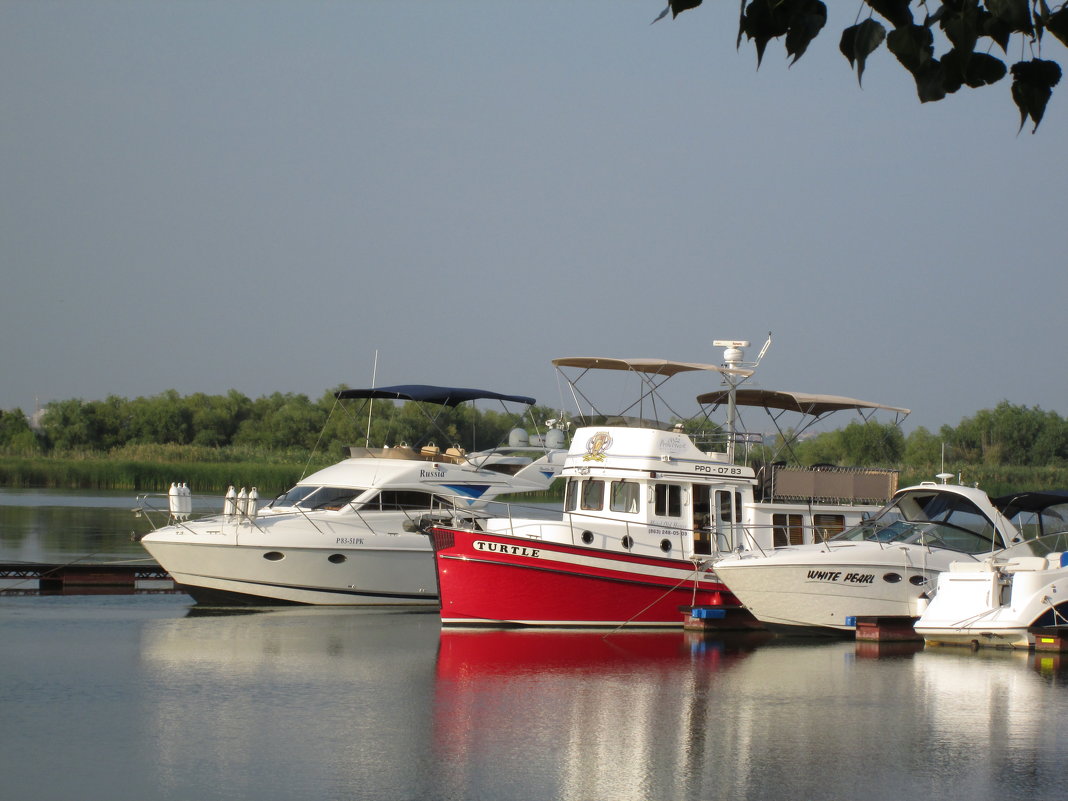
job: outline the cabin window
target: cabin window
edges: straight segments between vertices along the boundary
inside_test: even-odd
[[[635,513],[639,512],[639,487],[637,483],[621,481],[613,481],[610,488],[610,510],[614,512]]]
[[[597,511],[603,509],[604,481],[591,479],[583,482],[581,497],[581,509],[586,510]]]
[[[845,516],[840,514],[815,514],[813,518],[814,534],[817,539],[822,541],[839,533],[845,529]]]
[[[450,505],[445,500],[430,493],[414,490],[384,490],[364,504],[361,508],[365,509],[390,511],[417,510],[426,510]]]
[[[564,511],[575,511],[578,507],[578,494],[580,482],[575,480],[569,480],[566,485],[565,492]]]
[[[655,484],[654,489],[654,512],[656,516],[681,517],[682,495],[682,486],[673,484]]]
[[[311,486],[297,486],[280,495],[272,502],[271,506],[287,507],[296,505],[302,500],[312,493],[316,491],[319,487]]]
[[[804,543],[804,528],[802,514],[788,514],[780,513],[773,515],[773,525],[774,547],[783,547],[787,545],[799,545]]]
[[[741,493],[735,491],[733,502],[733,515],[732,512],[731,493],[727,491],[717,491],[716,495],[718,510],[718,519],[720,523],[740,523],[742,516],[742,506]]]
[[[317,488],[294,505],[302,509],[311,510],[327,510],[336,511],[342,509],[366,490],[360,489],[329,487],[324,486]]]

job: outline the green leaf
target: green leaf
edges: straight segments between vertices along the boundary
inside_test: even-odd
[[[793,56],[791,66],[805,53],[809,44],[818,34],[827,21],[827,7],[821,0],[803,0],[795,4],[789,22],[789,29],[786,35],[785,45],[788,55]]]
[[[940,60],[943,70],[944,89],[948,93],[953,93],[963,85],[974,88],[995,83],[1003,78],[1007,72],[1007,68],[1002,60],[985,53],[964,53],[954,48],[942,56]]]
[[[1008,70],[1004,62],[997,58],[986,53],[972,53],[964,73],[965,83],[972,88],[976,88],[986,85],[990,85],[999,81],[1007,74]]]
[[[1060,81],[1061,69],[1055,62],[1037,59],[1026,62],[1018,62],[1012,66],[1013,81],[1012,88],[1012,97],[1021,113],[1020,131],[1029,117],[1035,123],[1032,133],[1036,132],[1052,93],[1052,88]]]
[[[695,8],[701,5],[702,0],[670,0],[669,5],[673,18],[677,17],[681,12]]]
[[[991,14],[988,14],[981,19],[980,26],[983,35],[987,36],[994,40],[999,46],[1003,52],[1007,52],[1012,32],[1009,26],[1003,21]]]
[[[913,24],[913,17],[910,5],[910,0],[864,0],[868,5],[887,20],[896,28],[909,26]]]
[[[933,34],[927,27],[918,25],[909,25],[896,28],[887,35],[887,47],[907,70],[915,76],[933,60]]]
[[[914,77],[920,102],[940,101],[946,94],[946,87],[945,73],[940,63],[933,58],[933,35],[928,27],[917,25],[896,28],[887,35],[887,47],[897,57],[899,61]]]
[[[1028,0],[986,0],[986,6],[992,15],[1007,26],[1010,31],[1024,33],[1030,35],[1035,34],[1031,18],[1030,6]]]
[[[943,55],[940,61],[943,71],[943,88],[946,93],[955,93],[964,84],[965,66],[970,53],[964,53],[954,48]]]
[[[850,62],[851,66],[856,66],[858,78],[858,85],[862,85],[862,77],[865,67],[867,57],[882,43],[886,36],[885,26],[870,17],[860,23],[844,30],[840,41],[840,50]]]
[[[1049,16],[1046,20],[1045,25],[1046,29],[1065,45],[1068,46],[1068,5]]]
[[[787,15],[784,11],[784,4],[773,0],[751,0],[742,16],[739,40],[743,32],[751,40],[755,42],[758,56],[758,69],[762,61],[767,42],[772,39],[786,34],[789,28],[789,20]]]
[[[944,5],[941,10],[946,10],[939,18],[939,24],[946,36],[956,49],[962,53],[971,53],[974,49],[980,33],[980,16],[978,6],[978,0],[965,0],[952,8]]]
[[[943,99],[947,93],[945,87],[946,83],[944,69],[939,61],[933,59],[915,74],[915,79],[918,96],[921,102],[931,102]]]

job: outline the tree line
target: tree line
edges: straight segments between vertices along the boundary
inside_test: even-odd
[[[523,421],[511,411],[478,410],[467,403],[453,408],[408,402],[402,404],[381,400],[356,402],[335,400],[338,388],[313,401],[305,394],[276,393],[253,400],[233,389],[224,395],[194,394],[182,397],[175,390],[131,400],[113,396],[101,401],[65,400],[46,404],[38,427],[33,428],[21,410],[0,411],[0,451],[11,456],[64,456],[74,454],[110,454],[137,446],[155,445],[194,448],[200,452],[235,448],[263,452],[320,451],[337,455],[351,445],[423,445],[432,442],[442,448],[457,445],[471,451],[491,448],[507,438],[510,428]],[[528,419],[539,423],[553,414],[549,410],[536,408]]]
[[[47,404],[38,428],[32,428],[22,410],[0,411],[0,453],[11,456],[68,456],[74,454],[106,455],[141,445],[195,447],[201,453],[235,448],[259,452],[317,451],[339,457],[349,445],[420,445],[432,442],[442,448],[457,445],[470,451],[494,447],[507,439],[508,431],[518,424],[537,434],[546,420],[560,415],[548,407],[534,406],[523,412],[480,410],[467,403],[454,408],[388,401],[338,402],[332,389],[315,401],[302,394],[276,393],[253,400],[233,389],[224,395],[192,394],[184,397],[172,389],[159,395],[129,399],[112,396],[100,401],[64,400]],[[955,426],[943,425],[936,434],[921,426],[906,435],[893,423],[859,422],[803,440],[784,449],[782,441],[752,450],[748,457],[753,461],[783,458],[805,464],[830,463],[843,465],[926,466],[947,462],[994,466],[1068,466],[1068,421],[1055,412],[1003,402],[992,409],[982,410]],[[704,420],[687,421],[687,429],[708,432],[716,427]]]

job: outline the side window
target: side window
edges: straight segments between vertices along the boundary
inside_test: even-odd
[[[725,524],[730,524],[732,520],[731,492],[727,491],[716,491],[716,497],[718,522]]]
[[[412,490],[382,490],[376,499],[380,504],[380,509],[391,511],[415,509],[422,510],[433,508],[433,496],[429,493]]]
[[[305,497],[296,505],[302,508],[311,510],[318,509],[333,511],[342,509],[364,491],[346,488],[328,487],[320,487]]]
[[[681,486],[672,484],[655,484],[654,489],[654,513],[659,516],[676,517],[681,517]]]
[[[575,511],[578,507],[578,494],[579,486],[581,482],[573,479],[569,479],[566,485],[565,491],[564,508],[565,511]]]
[[[604,481],[589,479],[583,482],[581,496],[581,506],[583,510],[601,510],[603,507]]]
[[[800,514],[773,514],[773,541],[774,547],[780,547],[803,544],[803,519]]]
[[[845,529],[845,516],[838,514],[815,514],[813,518],[814,534],[815,538],[819,541],[829,538],[839,533]]]
[[[639,485],[633,482],[615,481],[610,484],[610,510],[615,512],[630,513],[637,513],[639,509]]]

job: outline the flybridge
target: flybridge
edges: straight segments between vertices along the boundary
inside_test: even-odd
[[[629,428],[617,426],[579,428],[574,437],[564,465],[564,475],[587,474],[594,468],[651,472],[669,472],[702,475],[754,479],[753,468],[732,464],[724,453],[700,451],[688,436],[681,432]]]

